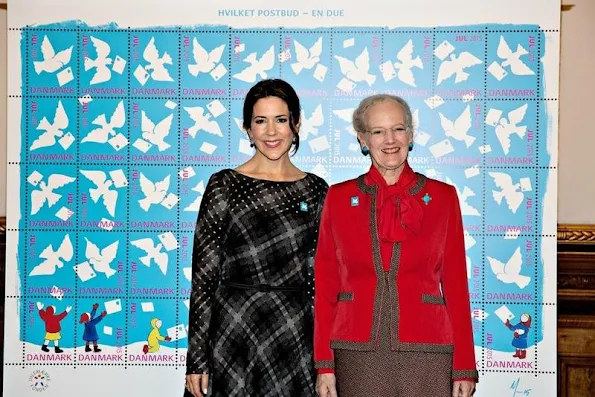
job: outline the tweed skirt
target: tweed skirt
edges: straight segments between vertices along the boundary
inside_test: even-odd
[[[339,397],[452,397],[452,354],[442,354],[418,352],[410,352],[390,351],[390,317],[389,304],[382,304],[383,310],[381,317],[381,326],[377,351],[364,352],[339,349],[335,349],[335,372]],[[383,296],[390,296],[386,286]]]

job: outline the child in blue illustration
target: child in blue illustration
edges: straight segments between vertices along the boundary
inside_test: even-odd
[[[98,346],[98,341],[99,337],[96,329],[96,325],[107,315],[106,311],[101,312],[100,316],[95,316],[97,309],[99,305],[95,303],[92,308],[91,313],[86,312],[81,315],[79,322],[84,325],[83,341],[84,339],[86,343],[85,352],[91,352],[90,344],[92,341],[93,345],[93,352],[101,352],[101,350]]]
[[[528,346],[527,340],[529,331],[531,324],[531,316],[527,313],[521,314],[521,320],[517,325],[512,325],[508,319],[505,324],[511,331],[514,331],[514,337],[512,341],[512,345],[516,348],[516,353],[512,356],[521,359],[526,359],[526,350]]]
[[[148,335],[147,344],[143,346],[143,353],[147,354],[148,353],[155,353],[159,351],[160,347],[159,341],[170,341],[172,337],[166,336],[161,336],[159,329],[162,324],[161,320],[157,318],[153,318],[151,321],[151,325],[152,329]]]
[[[54,345],[54,349],[55,353],[61,353],[64,351],[59,348],[59,341],[61,338],[61,327],[60,322],[68,313],[71,309],[71,306],[68,306],[65,311],[59,314],[55,314],[56,310],[55,306],[49,306],[43,311],[44,306],[42,302],[37,302],[38,313],[40,317],[45,324],[45,339],[41,350],[45,352],[49,352],[48,346],[51,340]]]

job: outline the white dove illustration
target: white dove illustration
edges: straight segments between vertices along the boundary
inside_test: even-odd
[[[316,65],[320,61],[320,57],[322,53],[322,42],[323,38],[320,36],[310,49],[306,49],[301,43],[294,39],[294,45],[296,58],[296,62],[292,63],[291,67],[293,71],[296,75],[299,75],[303,69],[310,69]]]
[[[258,59],[256,58],[257,54],[256,52],[250,53],[243,61],[251,64],[240,72],[233,75],[234,78],[249,83],[255,83],[257,75],[262,79],[267,79],[267,74],[266,72],[272,69],[275,63],[275,59],[274,44]]]
[[[143,57],[149,64],[144,67],[147,72],[151,71],[149,76],[156,81],[173,81],[171,75],[164,65],[171,65],[173,64],[171,56],[165,51],[160,58],[159,52],[156,46],[154,37],[152,37],[143,52]]]
[[[54,193],[54,189],[57,189],[75,181],[77,179],[61,174],[53,174],[49,176],[47,185],[43,180],[39,184],[39,190],[33,190],[31,193],[31,215],[37,214],[41,209],[46,201],[47,201],[49,209],[58,202],[62,196],[60,194]]]
[[[455,83],[459,83],[468,79],[469,73],[465,72],[464,69],[483,63],[482,61],[469,52],[463,51],[457,57],[454,53],[449,56],[449,59],[442,61],[439,67],[436,86],[440,84],[445,80],[455,75]]]
[[[334,115],[338,117],[342,120],[349,123],[345,128],[345,131],[351,135],[357,138],[357,134],[352,125],[352,118],[355,108],[346,108],[344,109],[340,109],[334,110],[332,111]]]
[[[52,275],[56,272],[56,268],[62,268],[65,262],[69,262],[73,256],[73,246],[68,234],[66,234],[63,239],[62,242],[55,252],[51,243],[40,253],[39,257],[46,260],[33,268],[29,275],[29,276]]]
[[[37,74],[41,74],[42,72],[53,73],[65,66],[70,62],[72,53],[73,46],[56,53],[49,39],[46,34],[43,39],[41,46],[41,52],[43,57],[43,61],[34,61],[34,69]]]
[[[103,203],[109,213],[113,218],[115,215],[115,209],[118,196],[118,191],[109,188],[113,186],[113,181],[107,178],[106,173],[102,171],[80,170],[81,173],[88,179],[96,185],[96,188],[90,188],[89,191],[92,201],[97,203],[100,197],[103,199]]]
[[[467,198],[475,196],[475,192],[465,185],[462,192],[455,183],[448,177],[446,177],[445,182],[454,186],[458,196],[460,204],[461,210],[462,215],[471,216],[480,216],[479,211],[474,207],[467,203]]]
[[[210,134],[222,137],[223,135],[219,125],[215,120],[211,120],[211,114],[205,111],[203,107],[197,106],[199,107],[184,107],[184,108],[192,120],[195,122],[194,125],[188,128],[188,133],[193,139],[198,131],[202,130]]]
[[[152,259],[156,263],[159,268],[164,275],[167,273],[168,262],[169,258],[166,252],[160,252],[163,247],[162,242],[155,245],[153,239],[149,238],[138,239],[140,240],[131,241],[132,245],[146,252],[148,254],[138,258],[145,266],[150,267]]]
[[[195,77],[197,77],[199,73],[210,73],[220,61],[225,48],[225,44],[218,46],[210,52],[208,52],[201,46],[196,37],[193,40],[193,54],[194,64],[189,64],[188,67],[189,73]]]
[[[184,208],[184,211],[189,212],[198,212],[200,208],[200,206],[205,189],[204,184],[205,183],[201,180],[196,186],[190,189],[199,193],[198,197],[194,200],[191,204]]]
[[[398,61],[394,63],[394,67],[398,70],[397,77],[403,82],[411,86],[416,87],[414,75],[412,70],[413,66],[423,70],[423,64],[419,56],[412,58],[414,46],[411,38],[397,54]]]
[[[528,67],[520,58],[522,56],[528,54],[528,51],[519,44],[517,46],[517,50],[514,52],[511,50],[503,36],[500,36],[499,44],[497,50],[497,56],[504,60],[501,64],[502,67],[510,66],[511,72],[516,75],[533,75],[536,73]]]
[[[412,114],[412,121],[414,133],[414,142],[418,143],[419,136],[426,134],[426,133],[421,130],[420,127],[419,109],[416,109]]]
[[[170,134],[170,130],[173,118],[173,114],[170,114],[156,125],[149,119],[144,110],[141,113],[141,125],[142,133],[141,135],[143,139],[158,147],[158,151],[164,151],[172,146],[163,140]]]
[[[299,133],[301,139],[306,140],[310,134],[314,135],[318,135],[318,127],[321,127],[324,123],[324,117],[321,103],[314,110],[310,118],[306,118],[303,108],[301,114],[301,127]]]
[[[348,79],[355,83],[366,81],[370,87],[376,80],[376,76],[369,73],[370,65],[370,60],[367,48],[366,46],[357,58],[353,61],[337,55],[333,56],[337,59],[342,74]]]
[[[96,272],[102,273],[108,278],[109,278],[118,272],[115,269],[111,268],[110,264],[116,257],[118,249],[119,241],[109,244],[100,251],[98,247],[87,238],[85,236],[85,240],[87,244],[85,254],[86,258],[93,267]]]
[[[528,126],[517,126],[524,118],[529,104],[524,104],[508,113],[508,119],[504,118],[500,119],[498,124],[495,128],[495,132],[505,154],[508,154],[510,149],[511,144],[510,135],[515,134],[522,138],[524,137]]]
[[[92,122],[93,125],[98,125],[99,127],[92,130],[81,140],[81,143],[89,142],[102,143],[107,143],[110,137],[116,135],[115,129],[121,128],[125,125],[126,117],[123,101],[120,101],[110,118],[109,124],[104,113],[96,117]]]
[[[168,175],[162,180],[158,182],[154,183],[150,180],[141,172],[139,178],[141,190],[145,197],[142,199],[138,200],[140,207],[146,212],[148,212],[152,204],[158,204],[162,202],[166,196],[168,192],[170,181],[170,175]]]
[[[463,112],[457,118],[454,123],[443,115],[442,113],[439,113],[442,128],[444,131],[446,136],[461,141],[465,142],[467,148],[471,146],[476,139],[476,138],[468,134],[472,124],[470,107],[468,104]]]
[[[69,125],[69,120],[61,101],[59,99],[52,124],[49,123],[48,119],[44,116],[40,121],[36,129],[43,131],[39,137],[32,143],[30,149],[31,151],[45,147],[50,147],[56,144],[56,138],[64,136],[64,131]]]
[[[498,191],[492,190],[493,197],[497,204],[501,204],[503,197],[512,213],[516,213],[524,199],[524,194],[520,189],[520,183],[514,184],[513,185],[511,176],[508,174],[500,172],[489,172],[489,174],[493,179],[496,186],[502,190]]]
[[[192,273],[192,268],[190,267],[186,267],[184,268],[183,269],[183,273],[185,277],[188,281],[191,281]]]
[[[85,71],[88,71],[95,67],[95,72],[90,82],[90,85],[98,84],[111,80],[111,70],[107,67],[113,63],[112,58],[107,57],[110,53],[111,49],[108,43],[92,36],[90,38],[96,51],[97,55],[94,60],[87,57],[84,60],[84,67]]]
[[[492,272],[496,275],[497,279],[506,284],[510,284],[515,283],[519,288],[524,289],[530,282],[532,278],[520,274],[523,261],[519,246],[517,248],[506,264],[505,264],[494,258],[487,256]]]

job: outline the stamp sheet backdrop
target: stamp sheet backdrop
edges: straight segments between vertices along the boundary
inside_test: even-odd
[[[468,277],[478,369],[481,377],[477,396],[554,396],[556,388],[556,220],[559,33],[559,0],[485,3],[459,0],[433,1],[300,2],[222,1],[210,4],[190,0],[155,1],[21,1],[11,4],[8,23],[9,67],[7,247],[4,391],[6,396],[85,394],[90,397],[115,394],[167,396],[182,393],[187,339],[190,262],[194,227],[205,186],[212,172],[239,165],[253,154],[241,126],[241,105],[248,88],[263,77],[282,77],[297,89],[303,105],[300,151],[292,158],[299,167],[335,183],[366,173],[370,159],[361,155],[349,117],[362,98],[375,93],[391,93],[408,99],[414,113],[415,147],[409,158],[414,170],[457,186],[464,219]],[[106,315],[95,325],[100,352],[86,352],[81,315],[91,312],[94,304]],[[62,318],[58,353],[50,340],[47,352],[42,350],[50,320],[45,313],[51,305]],[[504,323],[521,324],[527,343],[526,355],[514,357],[518,340]],[[170,337],[146,353],[142,350],[155,333]]]

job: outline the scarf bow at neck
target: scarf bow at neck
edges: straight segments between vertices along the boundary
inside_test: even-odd
[[[417,177],[406,162],[404,169],[396,183],[392,185],[388,185],[385,179],[373,165],[371,168],[369,174],[372,183],[378,185],[377,204],[377,220],[379,236],[384,242],[400,242],[418,234],[421,229],[423,216],[423,210],[421,206],[420,200],[409,193],[409,189],[417,182]]]

